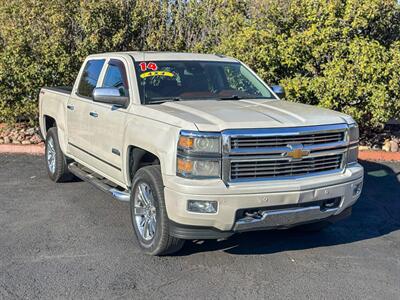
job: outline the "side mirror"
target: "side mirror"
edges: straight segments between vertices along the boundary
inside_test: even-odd
[[[285,92],[283,87],[278,85],[274,85],[273,87],[272,85],[272,89],[275,94],[280,98],[284,98],[285,96]]]
[[[100,88],[95,88],[93,91],[93,100],[94,102],[98,102],[121,106],[124,107],[128,106],[129,101],[129,97],[127,96],[121,95],[121,93],[120,89],[116,88],[104,87],[98,87]]]

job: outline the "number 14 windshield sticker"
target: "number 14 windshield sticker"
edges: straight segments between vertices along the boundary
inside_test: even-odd
[[[158,70],[158,66],[153,62],[147,62],[149,63],[143,62],[139,64],[141,71],[144,72],[147,70],[156,71]]]

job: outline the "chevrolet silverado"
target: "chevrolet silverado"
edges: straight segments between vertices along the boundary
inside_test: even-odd
[[[249,68],[238,60],[221,55],[159,52],[121,52],[91,55],[84,61],[73,87],[50,87],[41,89],[39,98],[41,131],[46,140],[45,157],[49,177],[56,182],[66,181],[75,176],[89,182],[118,200],[129,202],[132,224],[137,242],[143,251],[151,255],[167,255],[179,250],[187,239],[223,239],[239,232],[274,229],[284,229],[298,226],[307,230],[318,230],[350,214],[353,205],[360,196],[363,182],[363,167],[357,162],[358,150],[358,126],[350,116],[322,108],[281,100],[284,92],[280,86],[269,87]]]

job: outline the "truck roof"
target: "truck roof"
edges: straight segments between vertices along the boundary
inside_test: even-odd
[[[125,52],[112,52],[104,53],[89,55],[89,57],[107,57],[115,55],[122,54],[129,55],[133,57],[135,61],[155,61],[172,60],[170,61],[179,60],[187,60],[210,61],[216,61],[235,62],[239,62],[236,59],[222,55],[216,54],[205,54],[195,53],[173,52],[168,52],[146,51],[129,51]]]

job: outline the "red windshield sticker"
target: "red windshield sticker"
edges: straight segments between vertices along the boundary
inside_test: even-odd
[[[145,63],[147,62],[143,62],[139,64],[141,71],[144,72],[149,69],[149,70],[156,71],[158,69],[157,65],[153,62]]]

